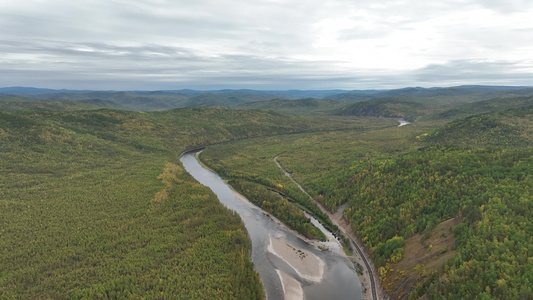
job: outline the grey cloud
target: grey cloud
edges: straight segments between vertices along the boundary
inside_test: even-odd
[[[315,49],[315,24],[325,19],[335,20],[339,16],[347,17],[353,12],[368,12],[353,17],[368,23],[369,27],[359,26],[339,32],[338,42],[364,39],[366,43],[372,43],[373,38],[387,39],[396,30],[408,31],[415,36],[419,23],[465,8],[486,7],[506,14],[520,6],[532,7],[526,0],[508,1],[460,0],[444,1],[385,1],[377,3],[369,0],[354,1],[346,0],[296,0],[276,2],[261,0],[248,1],[192,0],[169,1],[143,0],[76,1],[48,0],[27,5],[21,1],[1,4],[0,12],[0,86],[17,85],[32,85],[45,87],[126,89],[136,87],[150,89],[191,87],[266,88],[382,88],[429,84],[436,85],[459,81],[509,83],[531,81],[531,62],[521,57],[514,61],[506,61],[498,57],[518,48],[525,54],[532,46],[530,39],[532,24],[524,24],[523,29],[511,32],[506,25],[497,30],[483,30],[483,24],[473,30],[458,31],[456,26],[442,26],[442,37],[451,39],[427,56],[433,61],[450,61],[446,63],[432,64],[415,71],[383,70],[349,70],[338,68],[350,64],[349,57],[327,56],[327,50]],[[452,55],[450,50],[462,49],[466,46],[471,47]],[[485,49],[491,49],[493,56],[485,57]],[[417,49],[425,49],[428,45],[416,45]],[[370,45],[377,49],[380,45]]]
[[[424,83],[439,82],[447,85],[454,84],[465,84],[478,83],[491,84],[514,85],[525,85],[530,86],[533,81],[533,74],[532,69],[528,70],[524,68],[524,64],[519,62],[501,61],[496,61],[492,62],[473,60],[457,60],[442,64],[433,64],[412,72],[411,76],[414,81]]]
[[[44,83],[51,87],[57,87],[57,81],[80,89],[89,86],[96,86],[107,89],[149,89],[198,88],[202,89],[223,88],[291,89],[295,88],[312,89],[341,88],[351,89],[364,88],[396,88],[406,86],[444,86],[466,84],[490,84],[531,85],[533,74],[522,68],[520,64],[509,62],[486,62],[467,60],[458,60],[443,64],[435,64],[410,72],[382,72],[378,73],[356,72],[347,73],[328,70],[318,62],[313,65],[297,62],[271,60],[250,56],[222,56],[206,62],[207,68],[199,68],[197,64],[183,65],[143,65],[133,68],[128,68],[117,66],[110,67],[102,73],[99,68],[93,69],[82,68],[71,70],[32,70],[29,78],[27,71],[2,68],[6,71],[0,75],[0,81],[7,82],[11,79],[25,78],[42,84],[35,84],[40,87]],[[234,68],[226,69],[215,67],[218,65],[222,66],[234,64]]]
[[[501,13],[514,13],[524,11],[527,7],[532,8],[533,4],[530,0],[503,0],[505,1],[497,0],[477,0],[473,1],[478,5],[495,11]]]
[[[7,53],[46,54],[61,59],[70,58],[77,59],[89,58],[107,60],[114,60],[120,57],[126,60],[151,60],[158,56],[168,59],[176,58],[189,59],[198,59],[192,50],[186,48],[163,45],[120,46],[116,45],[99,43],[75,43],[54,41],[26,42],[3,41],[0,45],[0,51]]]

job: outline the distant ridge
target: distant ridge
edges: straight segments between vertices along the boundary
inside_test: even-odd
[[[105,91],[38,88],[34,87],[10,87],[0,88],[0,95],[4,95],[0,101],[57,102],[68,100],[79,102],[83,101],[98,107],[138,111],[166,110],[176,108],[206,106],[215,106],[235,107],[249,103],[262,102],[255,105],[247,105],[246,108],[265,109],[273,109],[289,113],[309,113],[312,108],[315,113],[325,113],[340,108],[341,102],[356,103],[377,100],[387,98],[387,109],[374,107],[370,109],[368,105],[377,104],[386,105],[380,102],[361,104],[351,112],[359,115],[359,109],[365,106],[365,114],[376,115],[386,115],[410,117],[414,112],[411,108],[406,107],[400,108],[393,102],[398,97],[410,97],[407,102],[416,102],[423,105],[463,104],[505,97],[533,96],[533,88],[521,86],[498,86],[464,85],[452,87],[411,87],[389,90],[296,90],[263,90],[241,89],[199,90],[186,89],[143,91],[136,90],[130,91],[109,90]],[[274,100],[280,100],[291,101],[311,98],[339,102],[337,103],[316,102],[310,101],[297,103],[279,102],[264,102]],[[308,106],[316,103],[315,107]],[[395,109],[391,110],[394,105]]]
[[[195,96],[206,94],[249,94],[272,95],[276,95],[297,98],[307,98],[311,97],[316,98],[322,98],[331,95],[348,92],[350,91],[337,89],[333,90],[264,90],[242,89],[199,90],[188,89],[168,90],[86,90],[56,89],[29,87],[16,87],[8,87],[0,88],[0,94],[25,95],[34,95],[57,94],[63,93],[70,94],[74,93],[79,94],[83,94],[95,92],[123,92],[131,94],[144,95],[172,95]],[[378,90],[362,90],[360,91],[352,91],[351,92],[362,93],[373,93]]]
[[[365,95],[377,97],[404,95],[423,94],[438,91],[463,91],[467,90],[472,92],[493,91],[508,91],[532,88],[531,86],[500,86],[478,85],[462,85],[451,87],[431,87],[427,88],[421,87],[408,87],[396,89],[376,89],[354,90],[330,89],[332,90],[264,90],[242,89],[199,90],[188,89],[168,90],[86,90],[58,89],[27,87],[21,87],[17,86],[0,88],[0,94],[27,95],[36,95],[66,93],[74,93],[81,94],[95,92],[123,92],[131,94],[146,95],[184,95],[188,96],[206,94],[253,94],[290,96],[300,98],[339,98],[338,95]]]
[[[3,88],[0,88],[0,94],[24,95],[39,95],[44,94],[65,93],[87,93],[92,91],[90,90],[80,90],[58,89],[38,88],[32,87],[7,87]]]

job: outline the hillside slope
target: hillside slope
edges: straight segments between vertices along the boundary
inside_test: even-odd
[[[361,116],[368,117],[404,118],[408,120],[412,121],[423,113],[425,107],[423,104],[415,102],[411,97],[390,97],[388,98],[382,98],[359,102],[344,107],[337,112],[340,115]]]
[[[347,201],[348,205],[344,213],[356,232],[373,252],[386,289],[396,298],[428,296],[437,299],[463,298],[476,299],[527,299],[532,297],[533,262],[529,254],[533,249],[533,198],[533,146],[532,123],[533,111],[529,108],[473,116],[468,118],[455,121],[433,132],[419,134],[418,139],[426,141],[428,147],[401,155],[369,161],[357,161],[343,176],[342,183],[324,197],[322,201],[332,208]],[[433,231],[442,223],[453,218],[462,218],[461,224],[450,226],[450,233],[442,232],[443,237],[454,232],[453,250],[444,245],[440,248],[430,243],[438,238]],[[406,268],[401,259],[408,255],[405,251],[418,243],[437,256]],[[438,257],[445,254],[453,256],[442,266],[431,264]],[[420,234],[418,242],[411,239],[415,234]]]
[[[525,147],[533,145],[533,110],[533,105],[517,109],[506,110],[483,114],[475,115],[462,119],[455,120],[426,136],[420,136],[433,144],[444,145],[467,146],[471,147],[482,146],[494,146]],[[522,104],[527,105],[533,98],[525,98],[525,102],[518,101],[519,108]],[[502,109],[498,107],[494,109]]]
[[[309,115],[318,114],[316,115],[332,114],[335,110],[347,105],[343,102],[328,100],[323,100],[311,98],[307,98],[303,99],[291,100],[278,99],[267,101],[258,101],[239,105],[235,108],[242,109],[251,109],[272,110],[281,113],[299,115]]]
[[[527,107],[533,105],[533,97],[529,96],[530,97],[522,97],[498,98],[461,105],[440,113],[434,117],[442,118],[454,119],[471,115],[505,110],[517,108]]]

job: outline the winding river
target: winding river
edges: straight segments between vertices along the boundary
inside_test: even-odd
[[[197,152],[188,152],[181,156],[180,160],[187,171],[198,181],[212,190],[226,207],[235,211],[241,216],[250,237],[252,246],[251,258],[266,290],[267,298],[271,300],[285,299],[284,287],[280,278],[280,271],[291,277],[300,284],[304,300],[335,299],[352,299],[361,300],[362,296],[360,283],[351,261],[337,252],[341,249],[333,242],[323,243],[332,249],[324,252],[314,245],[305,241],[284,226],[279,224],[248,201],[234,192],[218,175],[202,167],[196,159]],[[305,252],[313,254],[324,262],[324,270],[322,279],[317,282],[302,277],[287,261],[272,253],[270,245],[272,237],[292,246],[301,249]],[[302,297],[293,297],[290,299],[297,299]]]

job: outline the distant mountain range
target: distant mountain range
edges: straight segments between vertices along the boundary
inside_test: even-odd
[[[274,100],[272,109],[292,109],[293,105],[289,104],[284,104],[278,100],[320,99],[352,103],[394,97],[410,97],[417,101],[422,101],[427,104],[431,102],[466,103],[486,100],[498,97],[513,97],[533,95],[533,88],[524,86],[498,86],[465,85],[453,87],[435,87],[429,88],[415,87],[387,90],[263,90],[238,89],[208,90],[204,91],[187,89],[150,91],[102,91],[86,90],[52,89],[29,87],[10,87],[0,88],[0,102],[55,102],[72,101],[99,107],[138,111],[166,110],[176,108],[202,106],[211,106],[242,107],[261,109],[268,109],[269,105],[268,101]],[[326,109],[329,104],[331,108],[338,106],[325,103],[321,103],[322,109]],[[309,109],[310,101],[299,103]],[[247,105],[255,102],[259,105]]]
[[[107,93],[123,92],[131,94],[144,95],[152,96],[153,95],[171,95],[194,96],[205,94],[252,94],[275,95],[296,98],[322,98],[330,95],[348,92],[369,93],[373,93],[378,90],[364,90],[358,91],[338,90],[262,90],[240,89],[205,90],[193,90],[189,89],[171,90],[137,91],[139,90],[127,91],[105,90],[106,91],[96,90],[82,90],[60,89],[53,89],[29,87],[6,87],[4,88],[0,88],[0,94],[21,95],[34,95],[57,94],[65,93],[68,94],[85,94],[95,92],[109,92]]]
[[[58,89],[36,88],[34,87],[7,87],[3,88],[0,88],[0,94],[21,95],[38,95],[43,94],[64,93],[87,93],[92,91],[90,90],[80,90]]]
[[[84,94],[94,92],[123,92],[131,94],[146,95],[178,95],[191,96],[203,94],[253,94],[276,95],[290,96],[300,98],[325,98],[329,96],[341,94],[357,94],[381,96],[410,95],[417,94],[432,93],[438,90],[463,92],[468,91],[474,92],[487,91],[494,91],[498,90],[507,91],[531,88],[527,86],[496,86],[474,85],[464,85],[453,87],[433,87],[429,88],[417,87],[409,87],[397,89],[345,90],[340,89],[328,90],[263,90],[241,89],[203,90],[182,89],[178,90],[159,90],[149,91],[127,90],[122,91],[112,90],[84,90],[62,89],[55,89],[28,87],[8,87],[0,88],[0,94],[23,95],[37,95],[67,93],[72,94]]]

